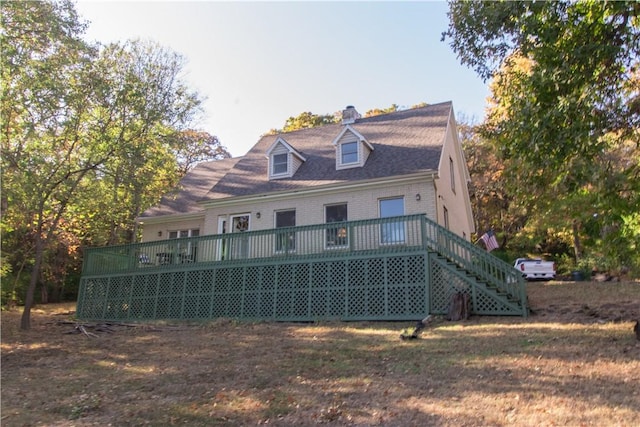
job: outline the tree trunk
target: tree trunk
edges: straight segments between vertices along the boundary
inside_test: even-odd
[[[579,224],[577,220],[573,220],[572,226],[573,240],[574,248],[574,252],[576,263],[579,262],[582,257],[582,250],[581,241],[579,235]]]
[[[40,273],[44,252],[43,248],[44,246],[41,234],[41,230],[39,230],[35,235],[35,260],[25,298],[25,304],[20,326],[22,330],[29,330],[31,325],[30,320],[30,312],[34,302],[34,296],[37,284],[40,277]]]
[[[49,302],[49,295],[48,288],[46,284],[41,282],[40,286],[41,290],[41,301],[39,301],[43,304],[48,304]]]
[[[52,303],[57,303],[61,302],[62,298],[64,283],[64,278],[59,282],[53,283],[52,285],[51,292],[49,295],[49,301]]]

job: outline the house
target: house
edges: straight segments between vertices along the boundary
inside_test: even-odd
[[[138,219],[143,225],[142,242],[175,238],[327,223],[416,214],[422,214],[467,240],[475,230],[467,186],[469,175],[456,127],[452,103],[446,102],[372,117],[362,118],[351,105],[343,111],[342,123],[262,137],[244,157],[207,162],[198,165],[184,177],[176,191],[163,197],[159,205],[145,211]]]
[[[141,243],[85,249],[77,310],[79,320],[199,319],[228,318],[286,321],[313,321],[319,319],[364,320],[413,320],[447,312],[453,298],[465,294],[474,314],[527,316],[528,311],[525,285],[520,272],[468,240],[475,228],[467,188],[469,176],[456,128],[452,104],[448,102],[363,119],[352,106],[344,109],[341,123],[263,137],[244,157],[201,163],[184,177],[178,187],[137,219],[144,225]]]

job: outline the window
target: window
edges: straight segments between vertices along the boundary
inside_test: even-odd
[[[295,251],[296,247],[295,232],[291,231],[287,231],[285,232],[277,232],[276,237],[276,252],[286,252]],[[275,228],[294,227],[295,225],[295,210],[288,210],[284,211],[275,211]]]
[[[326,232],[326,243],[327,248],[340,247],[348,246],[348,238],[346,224],[334,225],[336,226],[327,227]],[[330,205],[325,207],[325,213],[326,223],[343,223],[347,221],[347,204],[340,204],[336,205]]]
[[[451,190],[455,193],[455,171],[453,159],[450,156],[449,158],[450,174],[451,186]]]
[[[249,226],[250,216],[249,214],[243,214],[241,215],[232,216],[231,218],[233,226],[232,233],[237,232],[244,232],[249,230]]]
[[[288,171],[288,156],[287,152],[282,154],[274,154],[272,158],[273,160],[273,167],[272,174],[275,175],[286,174]]]
[[[169,231],[168,235],[169,239],[172,239],[188,237],[195,237],[199,236],[199,229],[185,229],[187,230]]]
[[[349,142],[341,144],[341,160],[342,164],[358,163],[358,142]]]
[[[174,253],[177,257],[175,262],[182,263],[193,262],[196,260],[197,242],[189,241],[185,242],[181,241],[174,245],[173,246],[169,253],[163,254],[164,257],[170,259],[171,264],[173,261]],[[168,236],[169,239],[173,239],[195,237],[199,237],[199,229],[187,229],[183,230],[169,231]],[[165,258],[165,262],[160,263],[167,263]]]
[[[405,236],[404,223],[400,221],[398,222],[386,222],[381,224],[380,234],[382,244],[399,244],[405,242]],[[402,196],[397,198],[379,200],[380,218],[399,216],[404,215],[404,200]]]
[[[449,218],[448,209],[445,207],[443,207],[444,226],[447,229],[449,229]]]

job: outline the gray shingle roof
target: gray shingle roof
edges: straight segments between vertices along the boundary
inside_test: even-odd
[[[196,203],[200,200],[211,190],[212,186],[224,176],[243,157],[238,157],[199,163],[184,176],[178,185],[174,190],[162,197],[159,204],[146,210],[139,218],[145,218],[197,212],[203,209]]]
[[[238,196],[248,196],[273,192],[297,190],[327,184],[349,182],[404,175],[425,171],[437,171],[442,147],[445,139],[448,120],[452,107],[450,101],[425,107],[401,111],[368,118],[362,118],[350,125],[361,134],[373,145],[374,149],[363,168],[336,170],[334,140],[342,130],[343,124],[328,125],[281,134],[264,136],[211,190],[205,198],[210,200]],[[291,178],[272,180],[268,179],[268,162],[266,156],[267,151],[278,137],[282,138],[305,157],[306,161]]]
[[[203,210],[196,202],[233,197],[257,195],[273,192],[300,190],[321,185],[377,179],[428,171],[437,171],[445,138],[448,121],[452,108],[451,101],[438,104],[360,119],[349,125],[366,138],[374,148],[364,167],[336,170],[335,147],[332,143],[342,130],[343,124],[329,125],[262,137],[254,147],[243,157],[201,163],[185,176],[176,190],[163,197],[159,205],[144,212],[140,218],[197,212]],[[267,151],[280,136],[306,159],[292,178],[269,180]]]

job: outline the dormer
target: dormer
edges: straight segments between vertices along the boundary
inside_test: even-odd
[[[278,137],[277,139],[266,152],[266,156],[268,159],[268,171],[270,180],[275,179],[289,178],[293,176],[297,170],[306,159],[282,138]]]
[[[364,166],[369,155],[374,150],[373,146],[369,143],[363,135],[349,125],[346,125],[338,136],[332,141],[336,149],[336,170],[346,169]]]

